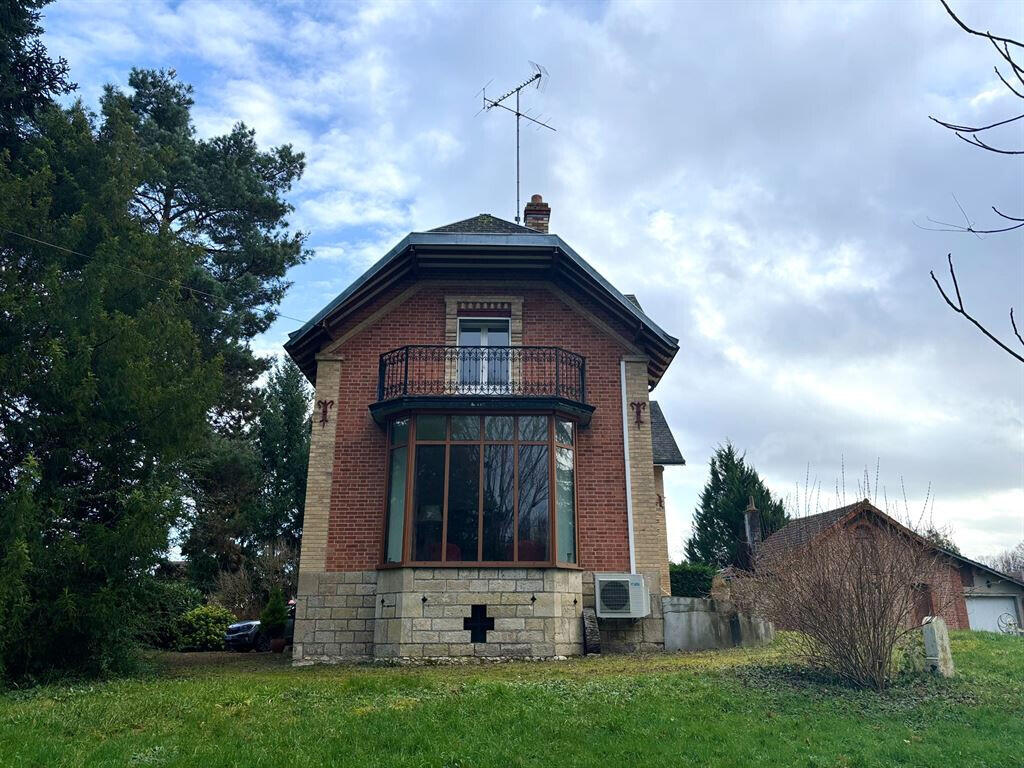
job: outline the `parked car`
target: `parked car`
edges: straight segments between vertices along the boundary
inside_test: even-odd
[[[270,650],[271,644],[269,635],[261,630],[261,624],[259,620],[247,620],[234,623],[227,628],[224,639],[225,646],[230,650],[241,652],[246,652],[254,650],[258,652],[265,652]],[[290,600],[288,606],[288,617],[285,629],[285,637],[287,646],[293,643],[294,632],[295,600]]]

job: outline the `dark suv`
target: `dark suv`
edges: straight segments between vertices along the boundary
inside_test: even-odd
[[[261,652],[270,651],[270,636],[261,630],[261,624],[259,620],[247,620],[231,624],[226,630],[224,642],[227,649],[242,652],[254,650]],[[288,617],[285,629],[286,644],[292,644],[294,632],[295,602],[291,600],[288,607]]]

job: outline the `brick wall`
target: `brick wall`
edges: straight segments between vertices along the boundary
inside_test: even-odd
[[[584,297],[567,297],[557,289],[538,283],[464,284],[426,282],[396,286],[376,303],[353,316],[339,333],[339,341],[327,348],[341,360],[337,387],[333,474],[324,564],[326,572],[376,568],[381,554],[386,481],[386,436],[370,416],[368,406],[375,401],[379,354],[407,344],[442,344],[446,343],[446,296],[478,294],[522,298],[522,341],[523,345],[558,346],[585,356],[587,368],[587,400],[596,407],[591,425],[578,433],[576,490],[578,499],[579,565],[587,570],[625,571],[629,568],[621,414],[620,359],[637,353],[628,342],[629,332],[592,312]],[[652,484],[654,467],[645,468]],[[650,491],[641,491],[654,500],[653,484]],[[377,316],[391,302],[390,312]]]
[[[969,629],[969,624],[963,587],[959,569],[955,563],[945,562],[940,565],[937,573],[927,582],[931,585],[933,605],[937,614],[943,617],[949,629]]]

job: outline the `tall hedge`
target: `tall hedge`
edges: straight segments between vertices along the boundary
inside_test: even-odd
[[[713,567],[701,564],[681,563],[672,563],[670,567],[671,595],[676,596],[706,598],[710,595],[712,580],[717,570]]]

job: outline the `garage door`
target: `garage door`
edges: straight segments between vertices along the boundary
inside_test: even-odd
[[[998,632],[998,617],[1006,612],[1017,620],[1016,602],[1014,598],[1010,597],[984,596],[986,597],[966,597],[966,603],[970,629]]]

